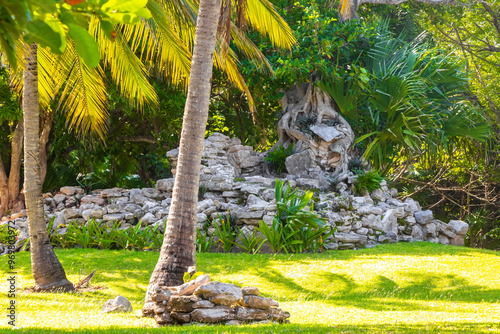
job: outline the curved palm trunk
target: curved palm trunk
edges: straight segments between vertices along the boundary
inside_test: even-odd
[[[146,303],[143,309],[143,314],[151,314],[151,307],[150,296],[156,287],[164,285],[178,285],[183,283],[183,276],[190,266],[195,265],[195,225],[197,214],[197,199],[201,159],[208,112],[210,93],[214,51],[217,27],[220,10],[220,0],[201,0],[198,14],[187,99],[184,114],[179,151],[179,157],[172,199],[172,203],[169,214],[163,243],[159,259],[150,280],[146,297]]]
[[[39,131],[39,107],[37,61],[37,44],[32,44],[26,60],[26,69],[23,74],[24,85],[23,96],[24,131],[24,141],[25,145],[24,156],[24,172],[25,178],[24,183],[26,204],[30,237],[32,269],[35,282],[35,290],[44,291],[50,290],[67,291],[74,290],[72,283],[67,280],[64,270],[53,249],[47,234],[42,198],[42,186],[40,176],[40,154]]]

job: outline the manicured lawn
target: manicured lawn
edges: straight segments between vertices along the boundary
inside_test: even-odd
[[[459,333],[500,333],[500,253],[496,252],[426,243],[384,245],[371,249],[352,251],[337,251],[318,254],[285,255],[199,254],[197,258],[199,270],[209,273],[212,279],[236,284],[258,286],[263,295],[279,300],[281,308],[291,312],[291,325],[230,326],[200,326],[155,328],[153,319],[139,317],[147,284],[158,257],[158,253],[144,252],[84,250],[56,250],[72,282],[79,281],[80,270],[85,275],[97,268],[92,284],[106,286],[105,290],[72,294],[28,294],[21,291],[17,297],[20,333],[158,333],[162,332],[205,333]],[[132,303],[135,311],[131,314],[102,314],[100,310],[104,301],[119,294],[126,296]],[[29,253],[17,253],[21,289],[32,286]],[[6,277],[6,258],[2,257],[2,277]],[[6,295],[2,292],[1,307],[8,305]],[[0,331],[9,328],[3,319]]]

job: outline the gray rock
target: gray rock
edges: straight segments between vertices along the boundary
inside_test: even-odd
[[[54,202],[55,200],[56,205],[57,205],[65,201],[67,197],[65,195],[61,194],[56,194],[53,198]]]
[[[415,239],[418,240],[424,240],[424,234],[420,226],[416,225],[413,225],[412,228],[411,236]]]
[[[375,189],[370,195],[372,199],[379,201],[385,201],[386,198],[385,197],[384,192],[380,189]]]
[[[214,308],[215,304],[207,300],[202,300],[197,302],[192,305],[193,309],[199,309],[197,308],[205,309]]]
[[[90,204],[92,203],[101,206],[105,204],[105,200],[102,198],[97,196],[91,195],[86,195],[81,198],[81,204]]]
[[[143,188],[141,189],[143,196],[154,199],[157,199],[161,197],[158,191],[154,188]]]
[[[198,287],[194,292],[194,294],[204,299],[208,299],[216,304],[229,306],[234,305],[241,299],[242,295],[241,289],[234,285],[225,283],[215,282],[211,282]]]
[[[381,215],[383,212],[381,208],[373,206],[362,206],[356,210],[359,215],[368,215],[372,214],[377,215]]]
[[[186,296],[172,295],[170,299],[170,302],[172,306],[172,311],[187,313],[192,311],[194,302],[191,300],[191,296]]]
[[[313,158],[310,150],[306,150],[301,152],[293,154],[287,157],[285,161],[285,165],[287,170],[289,174],[296,175],[306,175],[309,168],[313,167]]]
[[[102,308],[103,313],[118,312],[132,312],[132,306],[130,302],[128,299],[122,296],[118,296],[114,299],[111,299],[106,301]]]
[[[102,217],[103,221],[119,221],[124,219],[124,214],[106,214]]]
[[[414,216],[416,220],[416,222],[423,225],[433,220],[433,215],[432,211],[428,210],[424,210],[426,211],[418,211],[414,213]]]
[[[450,244],[454,246],[464,246],[464,239],[462,235],[458,235],[458,233],[454,238],[450,239]]]
[[[392,209],[388,209],[390,210],[387,210],[383,217],[382,222],[383,227],[382,231],[385,233],[392,233],[397,234],[398,232],[398,223],[397,218],[395,212],[396,211]]]
[[[148,199],[144,196],[143,195],[141,189],[131,189],[130,192],[130,201],[138,205],[144,205],[147,200],[148,202]]]
[[[341,132],[334,127],[332,126],[328,126],[321,124],[319,125],[315,125],[310,127],[310,130],[320,138],[326,142],[328,143],[345,137],[345,134]]]
[[[268,318],[268,314],[265,310],[261,309],[250,308],[242,307],[237,307],[236,310],[236,318],[237,320],[248,321],[260,320],[264,320]]]
[[[241,197],[241,193],[238,191],[225,191],[222,193],[222,197],[231,198],[239,198]]]
[[[155,187],[158,192],[169,192],[173,190],[174,183],[175,179],[174,178],[171,178],[167,179],[161,179],[156,182]]]
[[[195,322],[208,323],[214,323],[223,322],[235,319],[235,314],[234,310],[230,307],[224,306],[215,306],[217,307],[207,309],[203,309],[199,308],[191,312],[191,321]]]
[[[119,204],[109,204],[107,207],[107,213],[112,214],[116,213],[120,213],[121,209]]]
[[[450,243],[450,241],[448,237],[441,235],[439,235],[438,240],[439,238],[439,243],[445,245],[449,245]]]
[[[247,203],[249,211],[261,211],[265,209],[269,204],[269,203],[263,200],[252,194],[251,194],[248,196]]]
[[[279,307],[279,304],[275,301],[270,298],[267,298],[258,296],[248,295],[244,295],[240,302],[242,306],[249,308],[264,309],[268,309],[272,307]]]
[[[162,313],[164,314],[160,314],[154,315],[154,320],[155,320],[157,324],[164,324],[171,323],[173,320],[170,314],[171,313]]]
[[[367,238],[366,236],[358,235],[357,234],[345,233],[335,232],[335,238],[338,242],[349,243],[353,243],[353,244],[357,243],[361,243],[361,244],[366,242]]]
[[[370,229],[377,230],[381,231],[384,227],[384,225],[381,220],[380,217],[380,216],[373,215],[369,215],[364,217],[363,218],[361,222],[362,222],[362,226],[366,227]]]
[[[258,288],[257,287],[253,287],[249,286],[247,287],[245,287],[241,288],[242,294],[245,295],[250,295],[259,296],[260,292]]]
[[[67,221],[81,217],[81,213],[80,209],[70,208],[66,209],[65,208],[62,212],[66,220]]]
[[[148,212],[142,217],[141,221],[143,226],[148,225],[150,225],[156,222],[157,220],[157,219],[152,213]]]
[[[461,236],[465,236],[467,234],[469,227],[469,226],[467,223],[460,220],[451,220],[448,224],[453,230],[455,233]]]
[[[122,193],[120,188],[118,188],[114,187],[116,188],[102,190],[101,192],[101,196],[104,197],[109,198],[113,198],[122,197]]]
[[[83,194],[84,192],[82,188],[81,187],[65,186],[60,188],[59,192],[63,194],[68,196],[72,196],[78,194]]]

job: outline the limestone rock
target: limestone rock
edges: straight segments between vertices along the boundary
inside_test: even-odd
[[[414,213],[414,216],[416,220],[416,222],[423,225],[433,220],[433,215],[432,211],[428,210],[424,210],[426,211],[419,211]]]
[[[237,307],[236,310],[236,318],[237,320],[248,321],[260,320],[264,320],[268,318],[268,314],[264,309],[260,309],[241,307]]]
[[[268,309],[272,307],[279,307],[279,304],[275,301],[270,298],[267,298],[258,296],[248,295],[244,295],[240,302],[242,306],[249,308],[264,309]]]
[[[111,299],[106,301],[102,308],[103,313],[118,312],[132,312],[132,306],[130,302],[128,299],[122,296],[118,296],[114,299]]]
[[[216,304],[229,306],[236,304],[239,299],[241,299],[242,295],[241,289],[231,284],[216,282],[212,282],[199,286],[194,292],[195,295],[199,296],[204,299],[208,299]]]
[[[207,309],[203,309],[199,308],[191,312],[191,321],[205,323],[214,323],[227,321],[231,320],[235,320],[235,314],[234,310],[230,307],[224,306],[215,306],[217,307]]]
[[[245,295],[250,295],[259,296],[260,292],[258,288],[257,287],[253,287],[249,286],[247,287],[245,287],[241,288],[242,294]]]
[[[469,225],[465,222],[458,220],[451,220],[448,224],[454,231],[457,234],[461,236],[463,236],[467,234],[469,227]]]

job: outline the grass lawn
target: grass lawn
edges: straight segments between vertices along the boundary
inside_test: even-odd
[[[166,333],[352,333],[500,333],[500,252],[423,243],[382,245],[372,249],[352,251],[336,251],[319,254],[284,255],[204,254],[197,255],[198,269],[211,275],[211,279],[235,284],[258,286],[263,295],[279,300],[281,308],[291,313],[290,325],[250,325],[238,327],[220,326],[192,326],[155,328],[153,319],[138,316],[150,276],[160,253],[143,252],[84,250],[57,250],[57,254],[72,282],[78,282],[81,270],[85,276],[97,268],[92,284],[106,286],[107,289],[73,294],[31,293],[19,292],[17,297],[18,323],[22,328],[16,333]],[[134,309],[132,314],[102,314],[100,310],[105,300],[113,298],[120,293],[132,302]],[[32,285],[29,253],[23,252],[16,255],[21,290]],[[7,277],[7,258],[2,256],[2,277]],[[0,332],[4,333],[9,327],[3,315]],[[8,301],[2,291],[1,304],[4,311]],[[3,279],[3,291],[7,290]]]

